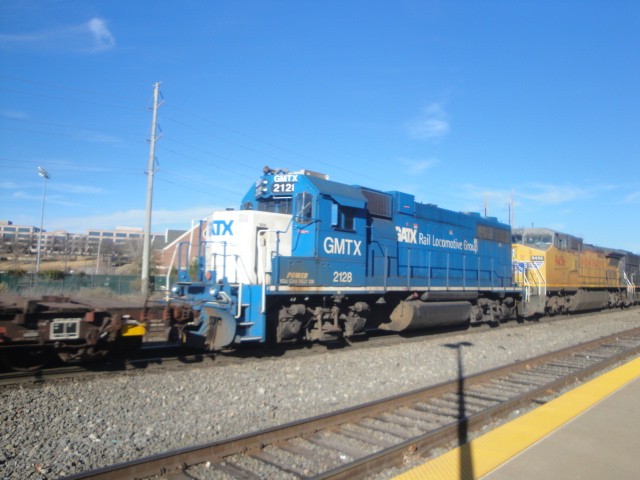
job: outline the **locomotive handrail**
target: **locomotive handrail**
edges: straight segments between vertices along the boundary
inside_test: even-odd
[[[542,273],[539,268],[535,263],[530,263],[532,264],[534,273],[537,277],[539,281],[537,284],[538,290],[538,294],[539,296],[546,295],[546,281],[543,274]]]
[[[523,265],[525,266],[521,275],[522,281],[525,287],[525,298],[528,302],[532,294],[532,291],[534,287],[538,289],[537,295],[539,296],[546,295],[546,282],[542,273],[534,262],[527,262]],[[529,279],[528,271],[533,272],[535,283],[532,283]]]
[[[466,255],[462,255],[462,289],[466,291]]]
[[[407,252],[407,269],[406,267],[407,273],[407,288],[410,289],[411,287],[411,261],[411,257],[412,249],[408,247]]]
[[[215,270],[217,270],[218,257],[222,258],[222,274],[217,278],[227,278],[227,264],[226,260],[229,256],[235,258],[235,262],[234,275],[237,280],[240,277],[239,272],[239,265],[242,269],[246,277],[250,278],[249,272],[244,262],[242,257],[236,253],[226,253],[226,247],[229,242],[223,241],[208,241],[204,243],[213,244],[218,244],[224,246],[223,253],[213,253],[209,256],[213,259],[212,263]]]
[[[529,281],[526,277],[526,270],[525,273],[522,274],[522,282],[525,288],[526,295],[525,300],[528,300],[530,296],[531,285]]]
[[[384,249],[384,260],[385,258],[384,267],[384,290],[386,291],[388,286],[387,281],[389,273],[389,262],[388,249],[386,246]]]
[[[241,317],[242,312],[242,308],[243,288],[243,284],[239,282],[238,290],[237,311],[235,318],[238,319]]]
[[[190,242],[179,242],[173,252],[171,260],[166,277],[166,284],[169,288],[170,282],[170,277],[174,264],[174,262],[178,253],[182,249],[182,245],[186,243],[190,245]],[[171,293],[171,289],[167,288],[165,299],[167,301],[169,300]],[[180,262],[178,265],[178,272],[180,269]],[[187,254],[188,259],[189,254]]]
[[[446,255],[446,289],[449,290],[450,284],[449,285],[450,267],[450,253],[447,252]]]
[[[223,302],[230,304],[232,304],[232,300],[230,296],[225,292],[222,290],[221,289],[218,293],[218,296],[223,298]],[[220,301],[219,299],[218,301]]]
[[[278,229],[267,229],[258,231],[256,236],[258,259],[257,264],[262,266],[262,277],[258,278],[260,272],[256,272],[256,278],[262,284],[261,293],[261,314],[266,313],[266,301],[267,279],[267,260],[262,249],[260,247],[260,239],[268,233],[276,233],[277,237],[275,254],[278,258],[280,255],[279,251],[280,247],[280,234],[288,231],[291,226],[293,221],[293,216],[284,232]],[[276,273],[276,279],[279,275],[279,269]],[[279,262],[275,262],[278,269],[279,267]]]
[[[264,230],[258,231],[256,236],[258,261],[255,262],[259,268],[262,264],[262,278],[258,278],[260,271],[256,272],[258,282],[262,284],[261,293],[261,308],[260,313],[263,314],[266,312],[266,290],[267,278],[266,263],[266,259],[262,258],[263,252],[260,246],[260,240],[262,236],[267,235],[265,234],[271,230]],[[276,255],[279,255],[278,248],[279,250],[279,243],[276,247]]]
[[[490,270],[491,276],[491,285],[492,289],[495,285],[494,284],[494,258],[491,258]]]
[[[631,280],[630,281],[627,275],[623,270],[623,277],[627,285],[626,289],[627,289],[628,298],[631,299],[635,296],[636,287]]]
[[[264,314],[266,311],[266,289],[267,291],[266,281],[264,281],[262,287],[262,296],[261,309],[260,313]]]

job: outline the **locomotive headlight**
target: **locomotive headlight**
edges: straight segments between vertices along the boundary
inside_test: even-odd
[[[211,287],[209,291],[209,295],[214,298],[216,298],[218,295],[218,289],[214,287]]]

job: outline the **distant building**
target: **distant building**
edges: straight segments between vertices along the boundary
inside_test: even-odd
[[[12,221],[4,220],[0,220],[0,251],[9,252],[19,249],[27,250],[32,246],[35,238],[35,247],[37,243],[39,228],[31,226],[14,225]]]
[[[190,229],[186,231],[173,231],[177,234],[156,254],[156,270],[159,275],[167,275],[172,267],[177,269],[178,265],[184,268],[188,268],[197,257],[199,240],[198,236],[204,232],[207,227],[207,222],[203,221],[201,226],[199,222]]]
[[[42,251],[48,254],[61,253],[84,255],[95,255],[99,253],[112,253],[118,250],[118,253],[132,254],[141,249],[144,236],[143,228],[118,226],[114,230],[104,229],[89,229],[85,234],[71,233],[61,230],[49,232],[43,229],[40,240]],[[40,229],[34,226],[14,225],[12,221],[6,220],[0,220],[0,252],[9,253],[36,253],[40,235]],[[184,231],[167,230],[164,235],[151,233],[152,250],[161,250]]]

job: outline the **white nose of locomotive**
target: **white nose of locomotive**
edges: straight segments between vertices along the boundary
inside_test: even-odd
[[[291,255],[291,215],[249,210],[225,211],[214,212],[208,220],[208,225],[205,231],[205,242],[206,270],[215,270],[217,279],[225,278],[230,284],[255,284],[270,283],[270,275],[272,271],[272,257]]]

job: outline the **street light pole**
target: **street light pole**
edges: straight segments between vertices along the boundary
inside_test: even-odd
[[[38,171],[39,176],[44,177],[44,182],[42,199],[41,218],[39,234],[38,239],[37,256],[36,267],[36,273],[39,273],[41,254],[42,233],[43,229],[43,224],[45,204],[46,190],[47,180],[51,178],[48,172],[44,168],[39,166]]]

